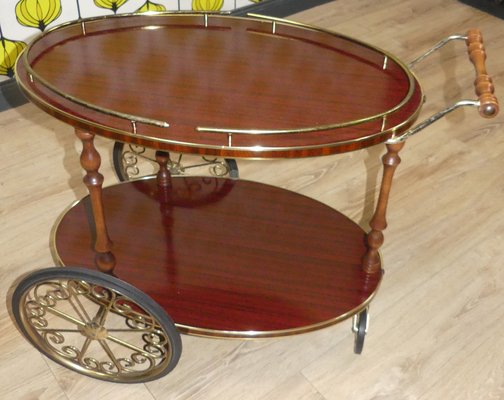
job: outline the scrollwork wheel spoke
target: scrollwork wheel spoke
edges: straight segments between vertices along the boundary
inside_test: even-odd
[[[107,303],[107,305],[100,304],[99,308],[92,320],[95,323],[101,326],[104,326],[108,315],[113,305],[113,301],[111,301]]]
[[[90,345],[92,340],[90,338],[86,338],[83,345],[82,346],[79,355],[79,361],[82,365],[84,359],[84,355],[85,355]]]
[[[146,160],[153,162],[156,162],[155,158],[145,156],[141,154],[139,154],[138,157],[139,157]]]
[[[52,308],[47,308],[47,311],[67,321],[82,327],[86,326],[86,322],[80,320],[62,311]]]
[[[75,291],[71,288],[69,288],[71,295],[69,299],[69,302],[74,310],[80,318],[84,321],[89,322],[91,319],[82,303],[79,300]]]
[[[107,335],[106,339],[111,341],[122,346],[138,353],[148,355],[146,351],[141,348],[127,342],[116,337],[111,335]]]
[[[186,171],[188,169],[201,167],[204,166],[211,165],[215,163],[213,162],[204,162],[206,163],[202,163],[190,165],[185,167]]]
[[[113,353],[108,344],[105,340],[99,340],[99,342],[101,346],[108,356],[117,369],[119,373],[123,370],[123,368]]]
[[[99,379],[115,382],[136,383],[149,381],[165,375],[177,364],[181,350],[180,337],[173,323],[161,307],[139,290],[114,277],[93,271],[70,267],[62,269],[54,268],[35,272],[22,279],[13,294],[12,305],[15,320],[25,337],[39,350],[56,362],[77,372]]]

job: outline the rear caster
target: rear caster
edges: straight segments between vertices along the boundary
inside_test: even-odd
[[[354,315],[353,319],[353,323],[352,330],[355,336],[354,339],[354,354],[361,354],[363,349],[364,344],[365,336],[367,332],[369,323],[369,309],[365,308],[358,314]]]
[[[54,361],[72,370],[90,377],[120,383],[138,383],[157,379],[169,373],[176,365],[180,357],[182,349],[180,336],[173,322],[161,307],[145,294],[127,283],[111,276],[95,271],[80,268],[66,267],[44,269],[32,273],[23,279],[15,290],[12,299],[12,307],[16,323],[23,334],[39,351]]]

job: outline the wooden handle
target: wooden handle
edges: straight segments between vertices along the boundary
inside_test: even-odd
[[[480,102],[479,111],[481,116],[487,118],[495,117],[498,113],[499,109],[498,101],[494,94],[494,86],[491,77],[487,74],[485,65],[486,55],[481,32],[477,29],[468,30],[466,42],[470,59],[474,66],[476,71],[475,90]]]

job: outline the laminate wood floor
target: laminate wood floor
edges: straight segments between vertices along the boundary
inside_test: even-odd
[[[86,194],[78,158],[80,146],[71,129],[29,104],[0,113],[0,296],[0,399],[206,399],[302,399],[306,400],[373,399],[504,399],[504,172],[504,113],[492,120],[482,120],[474,109],[460,109],[406,142],[392,191],[382,254],[386,271],[382,287],[372,303],[370,328],[362,356],[353,355],[353,338],[349,321],[319,331],[287,338],[252,341],[219,340],[183,336],[184,351],[178,367],[165,378],[146,384],[127,385],[99,382],[73,373],[51,362],[32,348],[14,327],[9,310],[9,296],[18,277],[29,271],[54,265],[49,248],[50,231],[57,217],[68,204]],[[495,82],[497,95],[504,93],[504,21],[452,0],[338,0],[290,17],[296,20],[339,31],[388,50],[407,62],[442,38],[478,26],[483,32],[488,55],[487,67]],[[366,226],[372,211],[381,172],[382,145],[365,151],[314,159],[267,162],[239,161],[241,177],[291,189],[325,202]],[[473,98],[474,72],[462,43],[452,43],[414,69],[427,94],[422,118],[462,98]],[[111,142],[98,140],[107,186],[116,181],[110,164]]]

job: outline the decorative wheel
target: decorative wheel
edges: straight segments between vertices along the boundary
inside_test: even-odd
[[[180,336],[172,320],[158,304],[145,294],[127,283],[111,276],[95,271],[72,267],[41,269],[25,277],[15,289],[12,300],[13,313],[17,324],[24,336],[41,352],[56,362],[70,369],[93,378],[122,383],[138,383],[157,379],[169,373],[176,365],[181,355],[182,347]]]
[[[157,164],[155,158],[155,151],[144,147],[120,142],[115,142],[113,150],[113,163],[116,174],[121,182],[144,176],[157,173]],[[182,154],[179,154],[175,160],[169,159],[168,168],[172,175],[185,175],[190,168],[196,170],[207,167],[211,175],[219,177],[226,176],[237,179],[239,175],[238,167],[235,159],[222,159],[214,158],[210,159],[205,157],[201,158],[194,156],[186,156],[188,162],[182,165]]]
[[[365,336],[367,332],[369,323],[369,312],[368,308],[366,308],[358,314],[354,315],[353,319],[353,323],[352,330],[355,336],[354,341],[354,353],[361,354],[363,349],[364,344]]]

